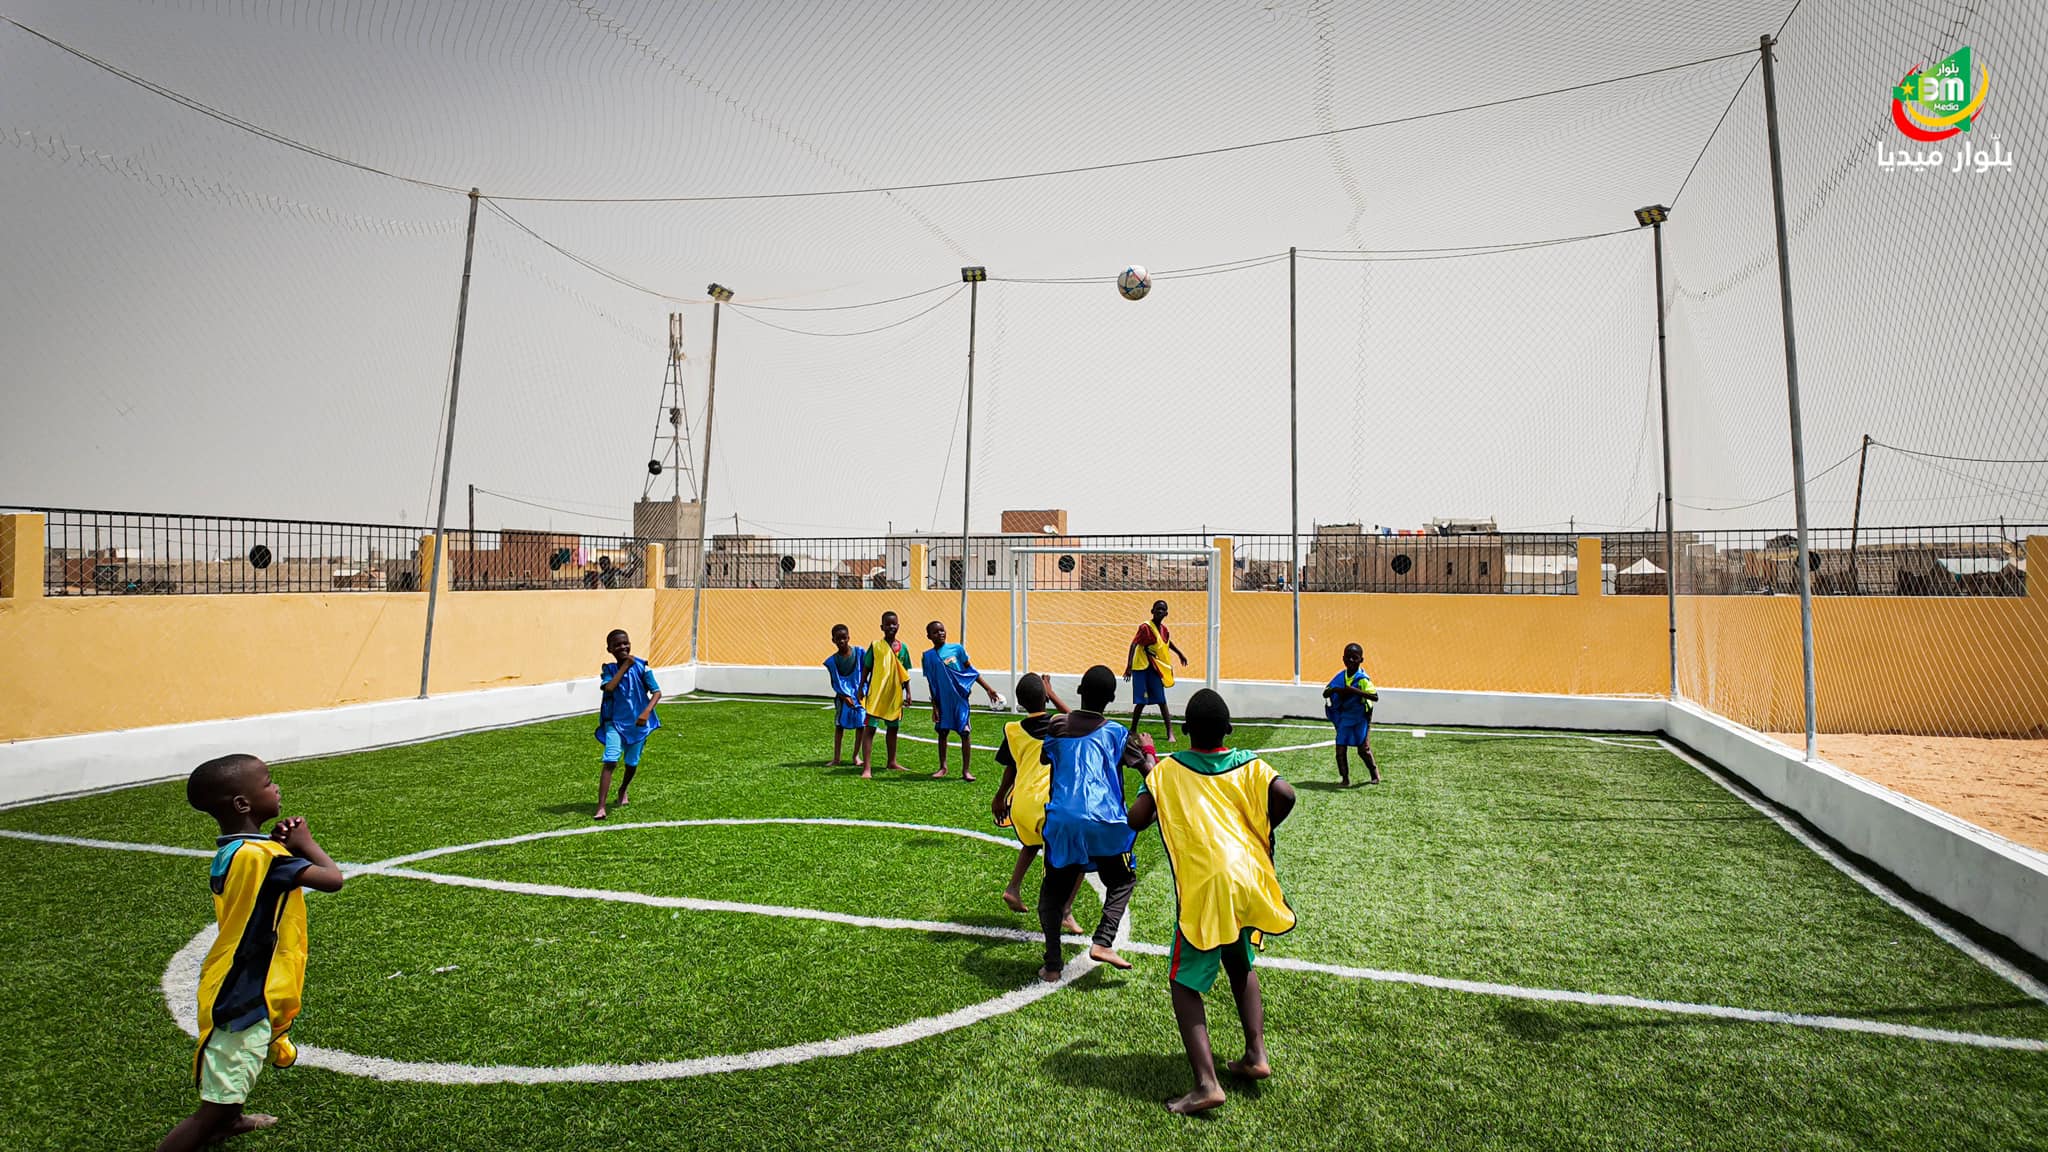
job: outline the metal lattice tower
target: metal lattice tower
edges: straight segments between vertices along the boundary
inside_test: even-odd
[[[683,363],[685,359],[682,313],[670,313],[669,318],[669,347],[662,393],[642,497],[643,501],[655,498],[651,495],[665,472],[671,478],[671,499],[680,505],[686,498],[694,503],[698,494],[684,390]]]

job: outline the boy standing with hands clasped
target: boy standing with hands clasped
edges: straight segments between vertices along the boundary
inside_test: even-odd
[[[244,1105],[264,1064],[288,1068],[297,1058],[288,1031],[300,1011],[307,952],[307,927],[303,887],[332,893],[343,888],[344,875],[313,838],[303,817],[278,819],[282,798],[266,764],[254,755],[238,754],[215,758],[194,769],[187,781],[188,803],[216,820],[220,833],[208,876],[219,932],[202,963],[198,997],[198,1046],[193,1059],[193,1076],[202,1101],[198,1109],[163,1138],[157,1152],[184,1152],[277,1124],[275,1116],[244,1113]],[[277,820],[268,836],[260,825]]]

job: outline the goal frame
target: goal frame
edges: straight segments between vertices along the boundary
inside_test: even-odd
[[[1141,546],[1030,546],[1010,548],[1011,635],[1010,656],[1011,699],[1015,699],[1017,682],[1029,669],[1029,605],[1031,558],[1040,555],[1205,556],[1208,619],[1205,640],[1205,686],[1213,690],[1220,684],[1220,647],[1222,592],[1218,571],[1222,561],[1222,550],[1214,545],[1149,547]]]

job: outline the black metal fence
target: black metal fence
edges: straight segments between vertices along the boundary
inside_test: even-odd
[[[1515,534],[1481,533],[1435,534],[1370,532],[1345,525],[1334,531],[1327,527],[1301,534],[1298,567],[1290,562],[1291,537],[1280,534],[1235,534],[1234,587],[1240,590],[1287,591],[1296,571],[1303,592],[1344,592],[1474,594],[1571,594],[1577,590],[1577,537],[1567,534]]]
[[[1208,549],[1213,539],[1199,534],[1088,536],[1013,533],[969,536],[964,551],[960,536],[918,532],[880,537],[799,538],[740,535],[716,535],[707,544],[704,579],[707,587],[778,588],[905,588],[914,584],[913,546],[923,546],[926,587],[933,590],[1002,590],[1011,587],[1018,562],[1025,565],[1035,590],[1175,590],[1207,587],[1207,556],[1162,556],[1148,548]],[[1020,552],[1024,548],[1074,551]]]
[[[1808,536],[1813,593],[1818,596],[2024,596],[2026,587],[2025,541],[2028,535],[2048,535],[2048,525],[1991,524],[1811,530]],[[1795,531],[1677,532],[1678,592],[1684,595],[1794,595],[1798,589],[1798,540]]]
[[[408,526],[30,507],[45,516],[45,594],[54,597],[116,595],[418,590],[420,528]]]
[[[630,537],[582,535],[541,530],[502,530],[485,532],[449,531],[446,560],[452,590],[458,591],[554,590],[640,588],[648,586],[645,541]]]

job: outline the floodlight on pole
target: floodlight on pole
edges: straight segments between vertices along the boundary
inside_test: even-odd
[[[721,310],[723,304],[734,299],[732,290],[714,282],[706,290],[714,303],[713,309],[704,430],[704,457],[698,485],[698,511],[692,582],[693,592],[690,637],[690,661],[694,664],[700,660],[699,644],[704,582],[709,570],[704,547],[708,512],[713,443],[712,439]]]
[[[961,269],[962,281],[970,287],[970,317],[965,404],[965,422],[966,426],[962,494],[961,556],[959,562],[960,615],[956,642],[965,643],[968,615],[968,590],[970,571],[969,532],[971,504],[975,351],[979,285],[987,280],[986,268],[982,266],[968,266]]]
[[[1664,281],[1661,227],[1669,218],[1670,209],[1662,204],[1636,209],[1634,215],[1640,227],[1652,227],[1654,251],[1654,279],[1663,476],[1663,515],[1667,616],[1668,696],[1675,701],[1679,694],[1676,612],[1675,526],[1668,383],[1666,361],[1666,328],[1663,289]]]

